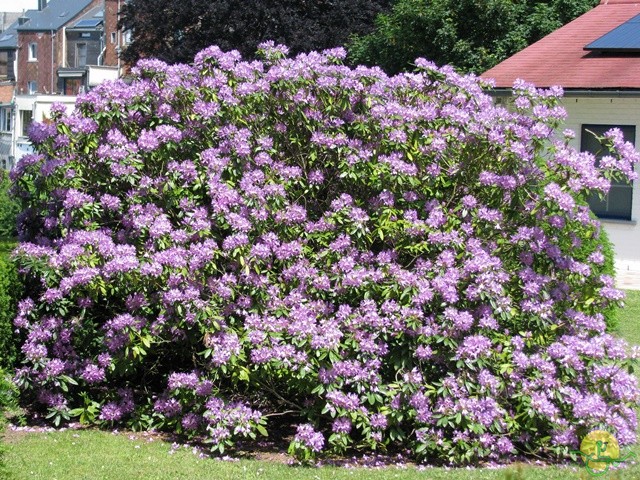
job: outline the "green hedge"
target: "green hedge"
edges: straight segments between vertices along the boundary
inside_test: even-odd
[[[14,332],[13,321],[16,313],[17,303],[23,292],[23,286],[16,269],[7,252],[9,248],[5,249],[7,243],[5,242],[0,249],[0,353],[0,367],[10,371],[16,366],[19,351],[20,339]]]
[[[16,224],[17,223],[16,219],[20,209],[19,203],[10,191],[12,184],[7,172],[1,169],[0,170],[0,238],[9,236],[9,237],[17,235]]]
[[[605,259],[604,263],[602,265],[601,273],[615,278],[616,274],[615,269],[615,254],[613,245],[609,239],[606,231],[602,229],[599,240],[602,245],[602,249]],[[619,314],[620,306],[616,304],[612,303],[605,308],[603,312],[606,322],[608,331],[612,332],[617,330],[619,323]]]

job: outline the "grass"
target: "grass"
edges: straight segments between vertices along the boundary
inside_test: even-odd
[[[415,480],[419,479],[452,480],[565,480],[594,478],[579,466],[545,466],[517,465],[498,469],[488,468],[468,469],[420,468],[413,466],[389,466],[382,468],[349,468],[330,466],[311,468],[288,465],[281,455],[266,459],[241,459],[233,462],[200,457],[189,448],[181,447],[174,451],[170,443],[159,438],[142,434],[114,433],[92,430],[66,430],[44,433],[23,433],[7,432],[5,460],[11,479],[106,480],[174,480],[183,479],[246,480],[250,479],[311,480],[345,479],[360,480]],[[626,307],[620,313],[619,334],[631,343],[640,344],[640,291],[627,291]],[[597,478],[623,480],[640,479],[640,463],[618,471],[612,472]],[[630,449],[640,458],[640,444]],[[4,472],[0,468],[0,479]]]
[[[627,341],[632,344],[640,345],[640,291],[628,290],[626,292],[625,307],[619,312],[620,322],[618,326],[618,334]]]
[[[541,480],[582,479],[584,471],[579,467],[539,467],[523,466],[498,469],[456,469],[430,468],[420,469],[413,466],[390,466],[383,468],[350,468],[326,466],[319,468],[289,466],[281,461],[242,459],[238,461],[225,461],[214,459],[201,459],[188,448],[181,448],[171,454],[171,445],[158,439],[153,440],[140,434],[116,434],[92,430],[68,430],[61,432],[24,434],[19,436],[11,435],[8,441],[9,450],[6,458],[8,467],[14,474],[14,479],[74,479],[108,480],[139,479],[167,480],[182,479],[227,479],[240,480],[247,479],[312,480],[337,479],[368,480],[396,479],[400,480],[433,479],[458,479],[501,480],[512,479]],[[640,468],[633,467],[634,475],[620,478],[639,478]],[[623,475],[630,475],[633,471],[627,470]]]

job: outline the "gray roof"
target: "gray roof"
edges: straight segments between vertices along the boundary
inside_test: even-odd
[[[72,20],[84,9],[91,4],[92,0],[51,0],[42,11],[34,10],[28,10],[26,13],[30,20],[22,25],[17,27],[17,31],[40,31],[57,30]]]
[[[9,26],[4,32],[0,33],[0,50],[5,50],[9,49],[14,50],[17,48],[17,43],[18,39],[17,30],[18,22],[17,20]]]
[[[67,30],[95,30],[100,25],[104,25],[104,10],[102,6],[98,6],[90,10],[83,15],[75,19],[71,24],[67,26]]]
[[[20,12],[0,12],[0,27],[1,31],[5,30],[23,14]]]

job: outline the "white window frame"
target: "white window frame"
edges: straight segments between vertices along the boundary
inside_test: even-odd
[[[19,131],[20,137],[28,137],[28,131],[29,125],[33,122],[34,118],[33,111],[31,110],[24,110],[20,109],[19,112],[20,129]]]
[[[37,61],[37,42],[30,42],[28,46],[28,61],[33,62]]]
[[[4,107],[0,109],[0,131],[7,132],[11,132],[11,125],[12,109],[9,107]]]

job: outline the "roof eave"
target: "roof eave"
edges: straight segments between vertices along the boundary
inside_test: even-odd
[[[613,89],[607,88],[603,89],[577,88],[564,88],[564,97],[640,97],[640,87],[635,88],[625,88]],[[489,94],[496,97],[507,97],[513,95],[512,87],[494,87],[485,91]]]

